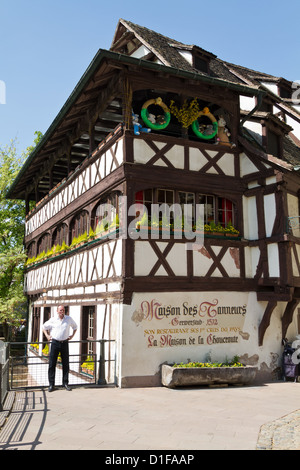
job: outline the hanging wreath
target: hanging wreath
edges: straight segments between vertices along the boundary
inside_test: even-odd
[[[150,128],[156,130],[164,129],[169,125],[171,117],[169,109],[165,104],[159,96],[158,98],[149,100],[144,103],[142,107],[141,113],[141,117],[145,124]],[[163,114],[156,116],[148,112],[148,107],[153,104],[159,106],[163,109]]]
[[[217,135],[218,129],[218,124],[215,118],[211,112],[210,114],[209,108],[205,107],[198,115],[197,119],[192,123],[192,128],[194,132],[198,137],[202,139],[209,140],[213,138]],[[202,116],[205,116],[211,120],[212,124],[208,125],[200,125],[198,119],[198,118]]]

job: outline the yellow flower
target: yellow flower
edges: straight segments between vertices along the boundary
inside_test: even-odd
[[[182,125],[184,128],[188,128],[197,118],[199,113],[199,108],[198,103],[196,98],[194,98],[189,104],[187,100],[184,101],[183,105],[180,109],[175,105],[173,99],[170,103],[170,111],[178,120]]]

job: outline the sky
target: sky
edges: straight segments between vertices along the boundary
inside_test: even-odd
[[[0,0],[0,149],[14,140],[20,153],[33,143],[35,131],[46,132],[99,49],[109,49],[119,20],[123,18],[187,44],[194,44],[216,54],[220,59],[294,81],[300,80],[299,50],[300,46],[298,23],[300,16],[300,0],[262,0],[215,0],[211,2],[207,0],[151,0],[147,2],[123,0]]]

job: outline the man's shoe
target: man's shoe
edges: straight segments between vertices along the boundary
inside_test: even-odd
[[[49,392],[53,392],[54,390],[54,386],[52,385],[50,385],[48,389]]]
[[[64,388],[68,391],[71,391],[71,389],[68,384],[64,384]]]

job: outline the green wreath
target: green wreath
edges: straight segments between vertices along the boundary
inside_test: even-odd
[[[199,113],[198,117],[194,122],[193,120],[192,127],[193,131],[198,137],[202,139],[209,140],[213,138],[217,135],[218,129],[218,124],[214,116],[210,112],[208,108],[204,108],[202,112]],[[202,116],[204,116],[203,115],[207,117],[211,120],[213,126],[213,130],[212,134],[206,135],[199,131],[199,125],[198,118]]]
[[[163,103],[161,98],[156,98],[158,99],[152,99],[145,102],[142,107],[141,113],[141,117],[144,123],[150,128],[154,130],[158,130],[166,128],[169,124],[171,119],[171,115],[169,110],[167,106]],[[153,122],[149,120],[149,115],[148,108],[151,104],[155,104],[159,106],[163,109],[164,113],[164,122],[160,124],[158,123],[153,123]]]

